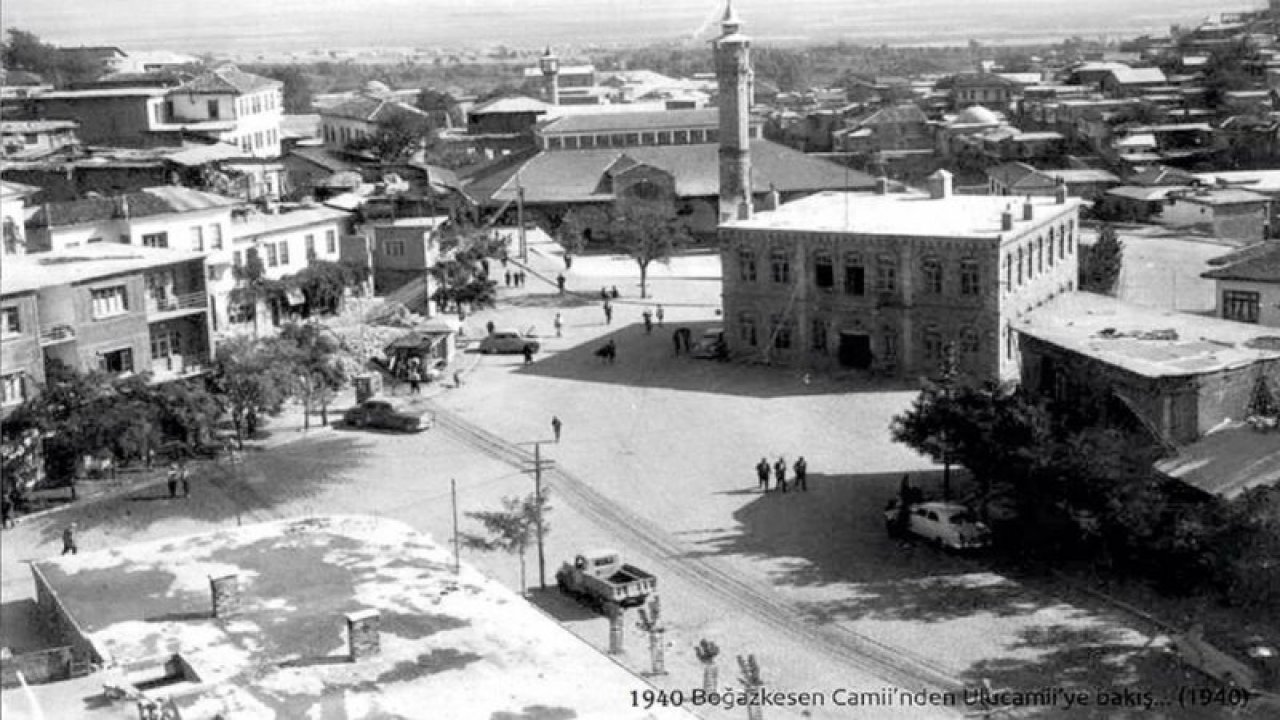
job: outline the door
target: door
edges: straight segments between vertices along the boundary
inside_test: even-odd
[[[859,369],[869,369],[872,363],[871,340],[870,335],[841,332],[838,353],[838,358],[841,366]]]

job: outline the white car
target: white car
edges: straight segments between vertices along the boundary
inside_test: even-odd
[[[479,351],[484,354],[519,354],[524,352],[526,348],[535,353],[541,349],[539,341],[516,330],[503,328],[496,330],[482,339],[479,344]]]
[[[886,507],[884,514],[887,529],[892,537],[904,532],[919,536],[939,546],[957,550],[975,550],[991,546],[991,530],[963,504],[937,501],[916,503],[909,506],[904,516],[901,511],[898,498],[893,498]]]

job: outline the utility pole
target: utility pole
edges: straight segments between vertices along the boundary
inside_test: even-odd
[[[531,443],[535,448],[533,467],[525,472],[532,472],[535,480],[535,506],[537,510],[535,518],[535,528],[538,554],[539,582],[541,590],[546,588],[544,534],[542,515],[542,471],[544,467],[554,466],[554,461],[545,461],[541,459],[540,447],[543,441],[536,441]]]
[[[458,528],[457,498],[456,485],[456,479],[451,479],[451,499],[453,524],[454,564],[454,572],[456,576],[460,571],[460,540]]]
[[[528,258],[527,237],[524,218],[524,189],[520,182],[519,175],[517,175],[517,217],[519,237],[521,262],[528,263]]]

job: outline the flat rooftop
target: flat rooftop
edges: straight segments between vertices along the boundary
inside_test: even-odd
[[[364,516],[331,516],[279,521],[65,557],[34,565],[84,632],[117,663],[179,654],[197,678],[155,689],[160,697],[173,697],[184,717],[269,718],[448,718],[452,720],[526,718],[692,719],[689,713],[631,708],[630,691],[648,689],[647,683],[588,646],[507,588],[466,566],[454,575],[451,553],[400,522]],[[134,702],[102,706],[52,684],[32,688],[47,717],[137,718]],[[371,610],[380,614],[380,654],[349,662],[344,615]],[[240,613],[220,621],[210,618],[209,578],[239,574],[242,596]],[[28,699],[19,692],[5,693],[5,707],[21,716]],[[91,694],[101,697],[101,680]]]
[[[1093,293],[1076,292],[1062,295],[1027,314],[1015,328],[1021,333],[1122,369],[1149,378],[1191,376],[1246,366],[1260,361],[1280,359],[1280,329],[1131,304]]]
[[[109,242],[102,242],[56,251],[6,256],[0,267],[0,292],[7,296],[53,286],[73,284],[94,279],[135,272],[176,263],[202,259],[205,254],[175,249],[155,248]]]
[[[307,226],[346,218],[351,215],[348,211],[323,205],[270,213],[253,212],[242,220],[235,219],[230,226],[230,233],[233,238],[241,239],[290,230]]]
[[[1013,232],[1018,232],[1035,223],[1073,211],[1080,205],[1078,200],[1069,198],[1065,204],[1058,204],[1052,197],[1033,197],[1034,219],[1029,223],[1021,219],[1024,198],[990,196],[958,195],[937,199],[921,193],[900,193],[876,194],[827,191],[783,204],[777,210],[757,212],[751,219],[730,221],[721,227],[736,229],[784,230],[929,237],[995,238],[1009,232],[1001,230],[1001,214],[1010,208],[1014,217]]]

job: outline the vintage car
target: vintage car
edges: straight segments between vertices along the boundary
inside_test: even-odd
[[[704,331],[702,335],[692,346],[690,353],[694,358],[715,359],[724,359],[728,357],[728,353],[724,329],[720,327],[713,327]]]
[[[986,524],[978,520],[969,508],[959,503],[936,501],[915,503],[908,506],[904,512],[898,498],[893,498],[887,505],[884,512],[886,527],[891,537],[906,534],[916,535],[938,546],[956,550],[976,550],[990,547],[992,534]]]
[[[481,340],[478,347],[480,352],[484,354],[522,354],[527,346],[533,352],[537,352],[540,348],[539,341],[514,329],[496,329]]]
[[[347,410],[343,417],[343,423],[349,426],[379,428],[409,432],[415,432],[427,429],[431,424],[431,418],[424,413],[408,409],[386,398],[371,398],[358,405]]]

